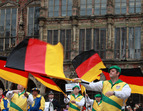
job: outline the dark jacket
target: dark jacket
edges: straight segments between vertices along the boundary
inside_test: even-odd
[[[54,110],[57,109],[57,111],[61,111],[61,108],[59,103],[58,100],[54,99],[53,99],[52,103],[54,107]],[[45,102],[49,102],[49,98],[48,100]]]

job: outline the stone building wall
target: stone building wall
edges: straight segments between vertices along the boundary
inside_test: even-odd
[[[39,26],[39,35],[29,37],[33,37],[37,38],[39,36],[39,40],[40,39],[47,42],[47,35],[48,37],[47,31],[50,30],[54,30],[71,29],[71,46],[70,59],[64,61],[64,72],[66,75],[66,77],[72,78],[77,77],[77,76],[72,65],[71,66],[71,61],[75,56],[79,54],[79,41],[80,29],[91,29],[91,32],[93,36],[93,30],[96,28],[106,28],[106,58],[102,59],[106,66],[106,67],[110,67],[112,65],[117,65],[121,67],[122,68],[141,68],[143,72],[143,7],[141,7],[141,13],[130,14],[129,11],[129,0],[127,0],[127,7],[126,9],[127,13],[123,15],[115,15],[114,12],[114,0],[107,0],[107,14],[103,16],[97,16],[93,15],[87,16],[80,16],[80,0],[72,0],[72,16],[68,16],[62,17],[64,16],[54,17],[48,17],[48,4],[49,4],[48,0],[0,0],[0,9],[10,7],[16,7],[18,11],[17,16],[16,41],[15,46],[21,41],[25,38],[28,37],[28,13],[29,7],[33,6],[37,6],[40,7]],[[114,58],[115,40],[115,28],[118,27],[127,27],[127,35],[129,31],[128,27],[134,27],[136,26],[140,26],[141,28],[141,59],[130,59],[126,58],[122,59],[118,59]],[[35,85],[35,86],[40,88],[42,94],[45,94],[46,88],[30,75],[30,79]],[[6,81],[2,79],[0,79],[2,82],[4,86],[4,88],[9,88],[11,83]],[[0,55],[7,56],[14,46],[9,49],[10,50],[0,52]],[[91,48],[92,49],[93,47],[93,37],[92,35]],[[92,8],[92,13],[94,13],[94,5]],[[127,58],[129,56],[128,51],[126,51]],[[61,80],[55,80],[57,83]],[[129,46],[127,42],[127,50]],[[60,16],[61,15],[61,11],[59,11]],[[142,5],[140,6],[143,6],[143,2],[142,0]],[[60,34],[58,31],[58,35],[60,36]],[[64,83],[69,82],[68,80]],[[33,86],[28,86],[31,87]]]

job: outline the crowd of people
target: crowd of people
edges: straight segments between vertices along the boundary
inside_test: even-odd
[[[79,93],[80,92],[80,88],[77,84],[72,88],[73,92],[69,95],[65,95],[63,99],[65,106],[61,107],[60,103],[54,98],[54,94],[51,90],[48,94],[48,98],[44,98],[40,93],[40,92],[39,88],[32,88],[31,93],[27,92],[22,85],[17,85],[17,90],[9,90],[3,91],[0,87],[0,105],[1,111],[143,111],[143,107],[141,103],[137,104],[135,104],[135,106],[126,105],[126,102],[128,98],[131,94],[131,90],[128,84],[124,82],[119,79],[118,78],[121,72],[121,71],[120,67],[116,66],[111,66],[108,71],[110,76],[111,80],[102,81],[96,82],[88,82],[79,78],[75,78],[73,82],[79,82],[88,90],[96,91],[101,92],[95,95],[94,94],[94,99],[91,99],[86,93],[85,96],[84,96]]]

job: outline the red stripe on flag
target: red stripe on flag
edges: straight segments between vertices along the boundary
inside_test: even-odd
[[[110,80],[110,77],[108,72],[102,71],[106,79],[106,80]]]
[[[17,70],[5,67],[4,66],[6,65],[6,61],[0,60],[0,69],[2,69],[6,71],[8,71],[14,73],[15,73],[26,78],[28,77],[28,72]]]
[[[102,61],[98,54],[95,54],[89,58],[81,64],[76,68],[76,72],[79,78],[80,78],[93,67],[98,64],[98,63]]]
[[[45,63],[46,47],[47,43],[45,42],[40,41],[36,39],[29,39],[27,48],[26,52],[25,61],[25,70],[33,72],[41,73],[45,74]]]
[[[128,76],[120,75],[119,78],[120,79],[125,82],[129,84],[137,85],[142,86],[143,86],[143,77],[132,76]]]
[[[56,86],[58,85],[52,80],[48,78],[46,78],[34,73],[31,73],[32,75],[41,79],[49,84]]]
[[[120,75],[119,78],[120,79],[125,82],[129,84],[136,85],[143,86],[143,77],[131,76]],[[102,71],[106,78],[106,80],[110,80],[110,77],[108,72]]]

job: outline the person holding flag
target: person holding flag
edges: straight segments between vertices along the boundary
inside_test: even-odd
[[[88,82],[83,80],[79,78],[75,78],[74,81],[75,82],[80,82],[81,80],[81,85],[85,86],[87,90],[90,90],[102,92],[102,100],[101,111],[121,111],[124,106],[125,106],[125,102],[127,98],[131,95],[131,89],[128,84],[124,82],[118,78],[121,72],[121,68],[115,65],[116,66],[111,66],[108,71],[110,76],[110,80],[95,82],[97,83],[92,82]]]
[[[1,101],[1,106],[0,104],[1,108],[1,111],[9,111],[10,102],[9,101],[7,98],[8,97],[4,97]],[[4,96],[6,96],[6,94],[9,90],[10,89],[6,89],[3,93]]]
[[[89,98],[88,94],[84,95],[86,96],[86,102],[92,106],[92,111],[101,111],[101,106],[102,102],[101,98],[101,94],[98,94],[94,95],[95,99],[95,100]]]
[[[45,101],[44,97],[39,94],[40,93],[40,89],[38,88],[32,88],[32,93],[34,100],[33,104],[29,106],[31,107],[27,110],[30,111],[44,111],[45,105]]]
[[[64,101],[67,105],[69,102],[69,106],[68,110],[71,111],[81,111],[83,106],[84,106],[85,102],[85,98],[80,94],[79,95],[80,87],[77,85],[76,85],[71,89],[73,90],[73,94],[67,96],[66,94],[64,100]]]
[[[29,93],[25,91],[23,86],[19,84],[17,86],[17,90],[12,90],[7,92],[6,97],[11,100],[10,102],[10,106],[9,111],[27,111],[28,107],[28,106],[33,104],[33,96]]]

